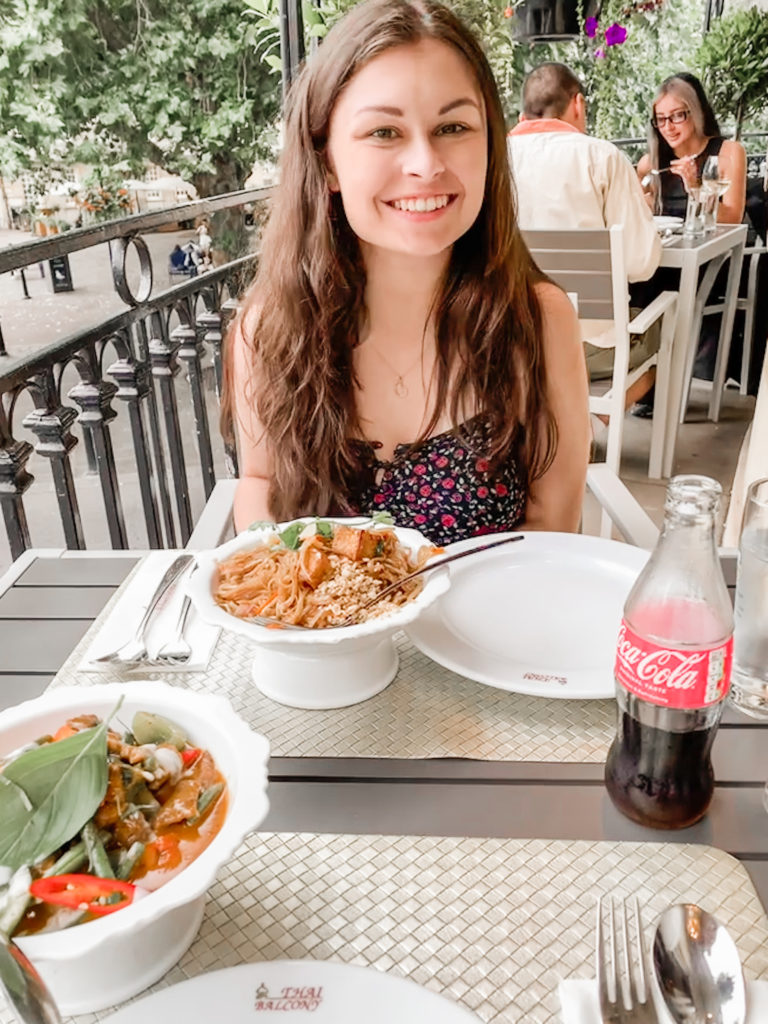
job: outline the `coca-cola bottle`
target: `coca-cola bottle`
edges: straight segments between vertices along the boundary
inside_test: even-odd
[[[606,758],[605,783],[613,803],[630,819],[647,826],[670,829],[690,826],[704,816],[713,795],[714,781],[710,752],[731,679],[733,616],[715,544],[715,516],[722,491],[717,481],[701,476],[688,475],[671,478],[666,495],[664,526],[656,547],[627,598],[618,641],[615,674],[619,729]]]

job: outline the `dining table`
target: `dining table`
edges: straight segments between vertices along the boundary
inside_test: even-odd
[[[87,661],[116,611],[121,618],[142,577],[158,580],[174,552],[29,550],[15,561],[0,580],[0,710],[51,688],[154,678],[192,691],[224,693],[238,714],[270,741],[268,816],[220,874],[209,894],[203,925],[185,956],[152,990],[222,967],[274,959],[335,960],[405,976],[470,1008],[481,1022],[553,1024],[561,1019],[557,985],[562,979],[593,976],[594,910],[598,893],[638,894],[649,924],[672,902],[697,902],[721,918],[736,940],[748,979],[768,979],[768,814],[763,802],[768,766],[768,725],[727,706],[714,745],[715,796],[704,820],[682,831],[661,832],[632,823],[614,808],[603,785],[604,760],[616,726],[616,700],[561,700],[510,692],[453,673],[419,651],[404,633],[396,637],[400,665],[394,681],[375,697],[347,708],[317,711],[285,707],[263,696],[251,679],[252,648],[243,637],[222,630],[201,663],[191,667],[124,667]],[[736,582],[733,552],[722,552],[721,562],[731,593]],[[12,1024],[10,1011],[0,998],[0,1024]],[[106,1019],[106,1011],[75,1018],[82,1023]]]
[[[670,360],[666,426],[662,459],[661,476],[668,478],[672,473],[675,449],[679,424],[684,420],[703,312],[721,312],[721,320],[717,353],[708,412],[709,419],[718,422],[737,301],[747,230],[746,224],[718,224],[714,232],[691,238],[680,233],[670,233],[664,237],[659,267],[674,268],[680,271],[678,306]],[[707,300],[719,270],[727,263],[728,271],[723,302],[709,304]]]

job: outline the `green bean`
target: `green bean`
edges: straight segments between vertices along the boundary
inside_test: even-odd
[[[187,745],[187,738],[183,730],[173,722],[160,715],[138,710],[134,716],[132,723],[132,731],[136,740],[140,744],[157,744],[168,743],[181,750]]]
[[[101,840],[97,827],[91,819],[84,827],[82,833],[88,854],[91,870],[96,877],[107,878],[114,878],[114,872]]]
[[[82,839],[62,854],[54,863],[51,867],[44,872],[43,877],[49,877],[76,872],[88,858],[88,854],[85,843]]]
[[[129,879],[132,872],[144,853],[146,845],[139,841],[135,841],[130,847],[120,858],[116,872],[116,878],[124,881]]]
[[[193,826],[199,823],[207,810],[216,800],[223,790],[223,783],[217,783],[200,792],[197,802],[197,814],[188,820],[188,824]]]

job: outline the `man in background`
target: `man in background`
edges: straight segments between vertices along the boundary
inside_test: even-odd
[[[508,152],[518,198],[518,223],[523,230],[603,229],[621,224],[624,228],[625,264],[629,282],[645,281],[657,268],[663,248],[632,163],[613,143],[586,135],[586,104],[582,83],[566,65],[549,61],[532,70],[523,83],[521,121],[508,135]],[[589,344],[589,333],[585,330],[587,363],[591,379],[611,377],[614,350]],[[639,365],[659,347],[659,329],[633,340],[630,352],[630,369]],[[653,368],[636,382],[627,392],[627,404],[637,401],[652,387],[654,372]]]

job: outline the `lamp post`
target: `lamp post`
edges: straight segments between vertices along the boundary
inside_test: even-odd
[[[706,34],[711,27],[712,20],[721,16],[723,12],[724,4],[724,0],[706,0],[704,17],[703,32]]]
[[[291,84],[305,55],[303,17],[302,13],[301,0],[280,0],[280,46],[282,62],[282,88],[284,101]]]

